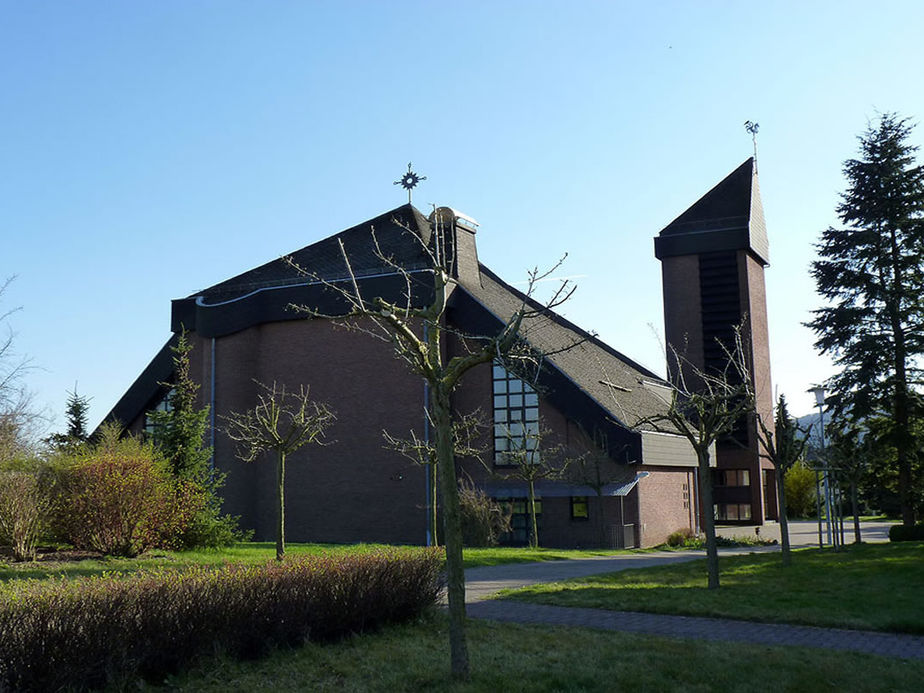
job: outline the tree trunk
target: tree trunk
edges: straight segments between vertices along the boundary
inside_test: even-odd
[[[852,509],[854,517],[854,525],[855,543],[862,543],[859,515],[858,490],[856,481],[852,479],[850,488]]]
[[[708,584],[709,589],[719,589],[719,569],[715,525],[714,510],[709,451],[705,450],[697,450],[699,465],[699,488],[701,501],[701,509],[703,525],[706,541]]]
[[[465,628],[465,578],[463,560],[463,547],[457,475],[455,470],[451,412],[449,393],[436,386],[431,388],[431,414],[435,427],[438,476],[441,483],[444,533],[447,561],[447,588],[449,605],[451,665],[452,676],[457,679],[468,679],[470,674]]]
[[[436,547],[439,546],[438,531],[438,516],[437,503],[438,495],[437,491],[438,477],[437,471],[439,466],[432,463],[429,467],[430,473],[430,486],[429,490],[430,502],[430,515],[429,519],[430,527],[431,545]]]
[[[535,485],[533,480],[528,480],[528,497],[530,525],[530,531],[528,539],[528,543],[530,548],[534,549],[538,548],[538,531],[536,515],[535,498]]]
[[[277,518],[276,547],[276,561],[282,561],[285,553],[284,528],[284,509],[285,501],[284,486],[285,464],[286,453],[279,451],[277,461],[277,489],[278,495]]]
[[[913,444],[910,433],[910,423],[911,406],[907,370],[908,348],[906,342],[905,328],[902,323],[898,304],[905,300],[904,278],[901,270],[900,251],[895,229],[890,227],[890,247],[892,280],[891,297],[887,301],[894,345],[893,364],[895,375],[893,398],[894,444],[896,448],[900,505],[903,525],[912,527],[915,523],[912,464]]]
[[[779,523],[780,527],[782,561],[783,565],[790,565],[791,561],[790,540],[788,526],[788,518],[786,513],[785,486],[784,472],[778,466],[776,477],[777,483]]]

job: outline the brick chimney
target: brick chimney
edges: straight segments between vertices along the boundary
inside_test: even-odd
[[[456,278],[461,284],[480,285],[481,281],[475,236],[479,223],[463,213],[449,207],[438,207],[429,217],[435,240],[437,257],[452,277]]]

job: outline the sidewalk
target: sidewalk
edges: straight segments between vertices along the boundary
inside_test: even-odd
[[[913,659],[924,659],[924,637],[879,632],[751,622],[728,619],[680,616],[596,609],[562,607],[509,600],[490,600],[490,596],[502,589],[512,589],[542,582],[551,582],[589,575],[693,560],[704,557],[704,551],[697,552],[632,554],[575,560],[482,567],[466,570],[466,606],[468,617],[506,622],[537,623],[559,626],[573,626],[615,631],[643,633],[668,637],[802,647],[812,647]],[[753,552],[755,549],[724,549],[719,554],[724,556]]]

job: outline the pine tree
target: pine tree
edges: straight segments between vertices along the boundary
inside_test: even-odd
[[[67,436],[72,440],[82,442],[86,442],[89,437],[87,427],[89,404],[89,397],[78,395],[76,385],[74,391],[69,394],[66,405],[67,429]]]
[[[68,393],[65,413],[67,424],[66,433],[57,433],[51,435],[44,441],[56,450],[70,453],[89,440],[89,434],[87,426],[90,397],[78,395],[76,385],[74,391]]]
[[[862,158],[845,161],[843,170],[849,185],[837,210],[844,229],[827,228],[816,247],[821,258],[812,264],[812,274],[826,305],[814,311],[815,318],[806,324],[817,334],[816,349],[831,354],[842,370],[828,384],[835,394],[828,400],[836,414],[848,414],[857,419],[886,414],[892,423],[890,436],[895,447],[903,524],[914,524],[912,463],[915,449],[911,425],[919,399],[910,384],[920,380],[921,372],[914,360],[924,352],[924,169],[915,162],[916,147],[907,142],[914,125],[894,114],[885,114],[859,138]]]
[[[190,356],[193,346],[182,332],[176,346],[171,348],[174,354],[174,381],[160,384],[169,388],[166,410],[149,412],[149,418],[153,425],[154,443],[169,463],[175,476],[204,485],[210,480],[210,470],[211,448],[204,447],[204,439],[209,426],[209,406],[199,408],[197,400],[199,385],[190,376]]]
[[[166,411],[150,411],[148,415],[153,425],[153,443],[168,462],[173,473],[178,479],[191,482],[204,489],[207,494],[206,506],[193,520],[181,539],[187,547],[227,545],[242,537],[235,517],[221,514],[221,498],[218,493],[224,482],[224,476],[213,469],[211,463],[212,448],[203,445],[209,426],[209,407],[197,407],[199,386],[190,376],[190,357],[193,347],[183,331],[174,350],[174,380],[160,385],[169,388]]]

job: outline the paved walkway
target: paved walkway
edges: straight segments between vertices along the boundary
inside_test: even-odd
[[[725,619],[679,616],[544,605],[510,600],[490,600],[490,596],[500,590],[594,574],[694,560],[704,556],[704,552],[631,554],[608,557],[475,568],[466,571],[466,600],[468,617],[508,622],[548,624],[706,640],[822,648],[912,659],[924,659],[924,637],[877,632],[762,623]],[[725,549],[720,555],[748,553],[754,549]]]

